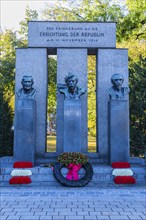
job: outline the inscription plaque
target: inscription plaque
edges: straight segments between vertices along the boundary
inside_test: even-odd
[[[114,103],[113,101],[112,106],[112,110],[115,111],[113,110],[117,111],[115,110],[119,111],[122,110],[120,111],[127,110],[127,104],[124,102],[123,102],[119,104],[116,103],[118,102]]]
[[[47,47],[51,48],[62,47],[68,48],[69,47],[75,48],[76,47],[85,48],[90,47],[88,48],[107,47],[116,47],[116,23],[108,22],[103,22],[105,23],[99,22],[62,22],[40,21],[30,21],[28,24],[28,31],[29,29],[28,36],[28,43],[29,47]]]

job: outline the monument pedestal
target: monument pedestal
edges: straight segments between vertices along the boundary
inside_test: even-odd
[[[16,161],[29,161],[33,163],[34,163],[35,151],[35,100],[33,99],[18,99],[16,105],[16,110],[14,131],[15,136],[14,147],[14,156]]]
[[[110,100],[108,104],[109,104],[108,109],[109,107],[109,161],[110,163],[115,162],[125,161],[125,162],[129,160],[129,131],[128,106],[128,102],[125,100]]]
[[[81,145],[81,101],[79,100],[64,100],[64,152],[82,152]]]

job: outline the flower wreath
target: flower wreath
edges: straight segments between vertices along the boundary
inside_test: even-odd
[[[88,161],[88,157],[85,155],[81,153],[75,152],[64,152],[66,153],[61,153],[58,158],[58,160],[57,158],[58,162],[64,164],[66,166],[67,166],[72,163],[75,164],[82,164],[82,165],[87,163]]]
[[[81,153],[75,152],[64,152],[66,153],[61,153],[57,159],[58,163],[57,162],[54,166],[53,172],[54,170],[54,175],[57,181],[61,183],[61,184],[65,186],[78,187],[86,185],[92,178],[93,174],[93,170],[91,165],[88,161],[88,157],[85,155]],[[80,179],[78,173],[78,172],[82,167],[85,171],[85,175]],[[61,169],[64,168],[65,166],[68,170],[66,177],[63,176],[61,172]]]

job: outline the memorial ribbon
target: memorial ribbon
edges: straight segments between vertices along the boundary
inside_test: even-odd
[[[66,179],[71,180],[77,180],[75,181],[79,180],[78,170],[79,171],[81,169],[82,165],[80,164],[74,164],[72,163],[68,165],[67,168],[68,169],[69,169],[68,173],[67,174]]]

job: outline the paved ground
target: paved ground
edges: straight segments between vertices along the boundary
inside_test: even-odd
[[[100,220],[140,220],[146,220],[146,188],[142,187],[123,187],[109,188],[99,187],[91,188],[87,187],[77,188],[68,188],[60,186],[59,188],[53,187],[1,187],[1,220],[25,220],[23,219],[32,220],[95,220],[93,219]]]

